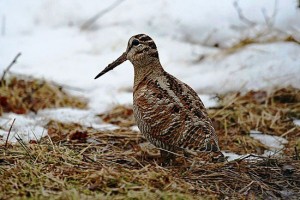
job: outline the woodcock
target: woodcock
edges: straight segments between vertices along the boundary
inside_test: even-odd
[[[203,104],[196,92],[189,86],[168,73],[163,68],[160,62],[157,47],[153,40],[148,36],[143,33],[130,37],[126,51],[115,61],[110,64],[94,78],[96,79],[119,65],[128,59],[134,66],[133,106],[134,116],[138,127],[145,138],[157,147],[161,149],[161,157],[167,163],[175,158],[173,152],[180,150],[184,152],[220,152],[217,136]]]

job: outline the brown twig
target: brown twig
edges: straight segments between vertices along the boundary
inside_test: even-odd
[[[19,57],[20,55],[21,57],[21,53],[18,53],[12,61],[8,66],[3,72],[3,74],[0,81],[0,86],[3,84],[5,77],[6,74],[10,69],[17,61],[17,60]]]
[[[29,149],[26,145],[26,144],[18,134],[15,134],[18,136],[15,137],[18,142],[21,146],[26,152],[29,157],[33,160],[36,160],[36,158],[34,158],[31,154]]]
[[[12,128],[16,119],[15,117],[9,129],[8,133],[5,144],[5,150],[7,147],[8,141],[11,131]]]
[[[84,23],[82,25],[80,28],[82,30],[86,30],[90,28],[92,24],[94,24],[97,20],[108,12],[112,10],[118,6],[123,2],[125,1],[123,0],[119,0],[115,1],[115,2],[105,9],[101,11],[89,19]]]

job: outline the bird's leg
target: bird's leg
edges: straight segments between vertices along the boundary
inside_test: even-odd
[[[174,154],[168,151],[162,150],[160,150],[160,151],[162,162],[161,164],[164,166],[172,165],[172,164],[176,157]]]

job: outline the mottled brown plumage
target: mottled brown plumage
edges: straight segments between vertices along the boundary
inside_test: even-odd
[[[165,151],[160,152],[166,160],[172,159],[172,154],[167,153],[179,150],[201,152],[220,152],[217,137],[211,121],[202,102],[196,92],[190,87],[165,71],[161,65],[159,59],[157,48],[153,40],[148,36],[144,34],[141,34],[130,37],[127,49],[118,59],[103,70],[96,78],[97,78],[128,59],[134,65],[133,110],[137,125],[142,133],[151,143]]]

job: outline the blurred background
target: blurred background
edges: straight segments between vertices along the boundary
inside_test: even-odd
[[[96,74],[119,56],[126,48],[128,40],[132,35],[144,33],[152,37],[157,44],[162,65],[169,72],[190,85],[200,94],[206,94],[225,93],[231,91],[247,91],[253,89],[280,87],[290,85],[300,88],[300,44],[300,14],[299,1],[295,0],[278,1],[274,0],[245,0],[241,1],[233,0],[223,1],[213,0],[209,1],[203,0],[163,0],[159,1],[143,0],[116,0],[90,1],[68,0],[64,1],[52,0],[31,1],[5,0],[0,0],[0,26],[1,30],[0,41],[0,72],[4,69],[18,52],[23,53],[16,65],[11,68],[11,73],[28,75],[54,81],[60,84],[75,88],[83,95],[90,99],[90,107],[100,110],[106,107],[102,105],[114,103],[131,103],[132,99],[133,68],[128,61],[116,69],[97,80],[93,79]]]

